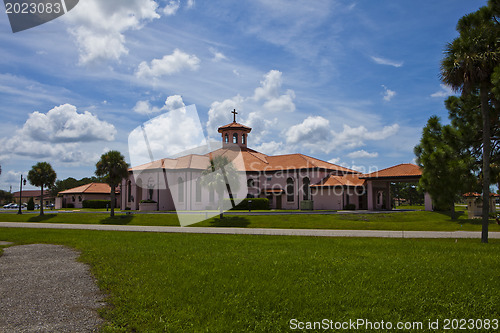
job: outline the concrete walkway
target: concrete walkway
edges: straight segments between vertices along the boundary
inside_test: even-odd
[[[373,230],[335,230],[313,229],[284,229],[242,228],[208,227],[180,227],[158,226],[109,225],[83,224],[30,223],[21,222],[0,222],[0,227],[23,228],[64,229],[95,230],[120,231],[147,232],[174,233],[220,234],[270,235],[283,236],[305,236],[328,237],[366,237],[389,238],[463,238],[481,239],[481,232],[471,231],[395,231]],[[489,239],[500,239],[500,232],[489,232]]]

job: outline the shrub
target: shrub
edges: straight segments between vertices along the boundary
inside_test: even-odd
[[[126,207],[125,210],[131,210],[131,207]]]
[[[34,210],[35,206],[34,202],[33,197],[30,197],[30,198],[27,204],[27,210],[32,211]]]
[[[82,202],[83,208],[100,209],[104,208],[111,207],[110,200],[85,200]]]
[[[66,206],[66,208],[74,208],[74,204],[72,203],[68,203]]]
[[[156,201],[147,199],[148,200],[141,200],[140,203],[158,203]]]
[[[235,210],[249,210],[248,201],[252,199],[251,208],[253,210],[268,210],[270,209],[269,204],[269,199],[265,198],[246,198],[241,201],[234,209]],[[225,207],[231,207],[230,199],[224,199],[226,202],[224,204]],[[240,199],[235,199],[238,200]]]
[[[355,204],[347,204],[346,206],[345,204],[344,210],[355,210],[356,208]]]

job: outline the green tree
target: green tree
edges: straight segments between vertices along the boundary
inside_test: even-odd
[[[30,197],[30,198],[27,204],[27,210],[32,211],[33,211],[35,206],[33,197]]]
[[[427,124],[424,128],[420,144],[415,147],[414,151],[417,158],[417,162],[422,168],[422,176],[419,183],[422,189],[430,194],[436,207],[441,210],[450,210],[452,219],[456,218],[454,205],[456,200],[474,184],[476,177],[471,171],[474,166],[474,158],[467,152],[460,149],[459,139],[459,132],[450,125],[442,126],[438,117],[434,116],[429,119]]]
[[[110,216],[114,218],[115,199],[115,195],[116,187],[121,183],[122,179],[128,177],[128,165],[125,161],[124,156],[120,152],[116,151],[108,151],[107,153],[103,154],[98,162],[97,161],[95,174],[103,179],[106,183],[110,185],[111,189],[111,211]]]
[[[490,96],[493,88],[492,75],[499,62],[499,45],[500,27],[497,20],[498,12],[498,2],[490,0],[489,5],[481,8],[476,12],[466,15],[459,20],[457,25],[458,37],[447,45],[444,58],[441,64],[441,77],[442,81],[456,91],[461,91],[462,95],[467,95],[475,91],[479,92],[482,122],[482,160],[483,196],[489,198],[490,174],[490,142],[491,138],[490,131]],[[489,200],[484,200],[483,213],[482,242],[488,242],[489,204]]]
[[[50,164],[46,162],[39,162],[35,165],[31,167],[33,168],[29,172],[27,177],[29,181],[32,185],[40,187],[41,191],[40,206],[40,216],[44,215],[43,208],[43,204],[44,188],[50,188],[54,185],[57,175]]]
[[[223,210],[223,201],[224,190],[227,190],[233,206],[234,206],[234,200],[232,196],[232,191],[237,191],[238,189],[239,180],[237,172],[232,163],[224,156],[215,156],[210,159],[208,167],[202,172],[201,185],[206,188],[217,193],[218,197],[218,202],[220,215],[220,219],[224,219]]]

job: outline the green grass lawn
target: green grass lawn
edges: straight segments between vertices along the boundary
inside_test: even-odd
[[[103,332],[182,332],[189,331],[228,332],[255,331],[272,332],[289,331],[289,321],[294,318],[303,321],[319,321],[326,318],[336,321],[345,321],[363,318],[373,321],[423,321],[450,318],[500,318],[500,242],[493,240],[488,244],[482,244],[477,240],[429,240],[289,237],[229,235],[168,234],[66,230],[48,230],[0,228],[0,240],[12,241],[18,244],[33,243],[65,244],[82,252],[81,261],[89,263],[101,289],[107,293],[108,306],[100,313],[108,322]]]
[[[369,230],[412,230],[453,231],[457,230],[474,231],[481,231],[481,219],[469,220],[463,207],[457,207],[458,220],[452,220],[448,213],[440,212],[413,211],[407,212],[367,214],[325,214],[305,215],[301,214],[281,215],[228,215],[221,221],[217,216],[193,225],[199,227],[235,227],[258,228],[334,229]],[[0,221],[19,222],[77,223],[82,224],[108,224],[166,226],[179,226],[176,214],[129,214],[119,213],[112,220],[108,215],[100,213],[47,213],[43,218],[35,214],[25,214],[21,215],[2,213],[0,217]],[[490,223],[490,231],[500,231],[500,226],[492,219]]]

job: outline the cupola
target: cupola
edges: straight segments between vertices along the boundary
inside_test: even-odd
[[[222,126],[218,128],[218,132],[221,133],[223,145],[237,145],[243,148],[247,148],[248,138],[248,133],[250,133],[252,129],[251,128],[236,122],[236,115],[238,114],[235,109],[231,112],[233,115],[233,122],[229,124]]]

